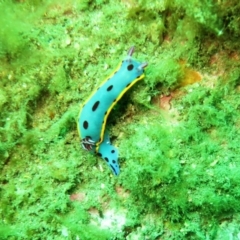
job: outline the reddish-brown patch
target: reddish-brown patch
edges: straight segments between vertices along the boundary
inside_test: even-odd
[[[99,215],[99,210],[95,208],[91,207],[93,208],[91,208],[87,211],[92,215],[96,215],[94,216]]]
[[[86,196],[86,194],[84,193],[77,193],[70,195],[70,200],[74,201],[78,201],[81,202],[85,200]]]
[[[170,103],[173,97],[173,95],[171,94],[167,95],[160,95],[159,97],[159,95],[153,98],[152,100],[152,104],[155,105],[163,110],[167,110],[166,111],[170,110],[171,106],[171,103]]]
[[[180,60],[179,63],[182,69],[182,71],[183,75],[181,81],[180,79],[179,87],[181,87],[193,84],[197,82],[201,81],[202,77],[200,73],[197,71],[186,66],[187,65],[185,60]],[[178,98],[184,95],[185,94],[183,90],[180,88],[178,89],[176,89],[169,94],[167,95],[163,95],[157,96],[152,99],[152,104],[156,105],[157,106],[163,110],[167,111],[171,109],[171,100],[174,98]]]
[[[239,56],[237,52],[235,50],[233,53],[232,51],[229,55],[229,57],[233,60],[239,61],[237,60],[239,60]]]
[[[171,94],[167,96],[161,96],[160,99],[159,105],[161,109],[166,110],[170,110],[171,106],[170,102],[172,98],[172,95]]]
[[[157,106],[163,110],[167,111],[171,109],[171,100],[174,99],[181,98],[185,93],[185,92],[179,89],[177,90],[176,90],[172,92],[168,95],[163,95],[157,96],[152,99],[152,104]]]
[[[170,43],[171,41],[171,40],[169,35],[165,35],[163,41],[166,43]]]
[[[121,197],[124,198],[128,198],[129,196],[129,191],[125,190],[123,187],[119,186],[117,186],[116,189],[117,194]]]

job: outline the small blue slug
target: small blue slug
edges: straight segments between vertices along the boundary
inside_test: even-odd
[[[80,111],[78,122],[78,129],[82,146],[86,150],[91,151],[96,153],[104,159],[112,170],[114,175],[118,175],[120,172],[118,161],[118,151],[110,142],[109,136],[105,129],[107,118],[114,105],[118,102],[126,91],[138,81],[144,78],[144,69],[147,65],[147,62],[141,63],[131,58],[133,57],[134,47],[130,47],[127,58],[121,62],[117,68],[90,96],[83,105]]]

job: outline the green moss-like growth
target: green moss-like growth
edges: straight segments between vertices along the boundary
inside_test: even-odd
[[[0,8],[4,10],[0,18],[0,23],[2,27],[0,33],[0,55],[1,59],[6,58],[8,58],[9,62],[12,58],[19,57],[19,55],[22,55],[27,48],[27,42],[24,38],[23,34],[26,33],[25,28],[30,26],[28,24],[17,20],[23,16],[15,4],[14,4],[10,1],[2,1],[0,4]],[[15,14],[12,13],[15,12]]]
[[[193,0],[186,2],[181,0],[171,1],[115,1],[111,0],[97,1],[11,1],[5,0],[0,3],[1,12],[0,49],[0,166],[1,170],[0,183],[0,239],[192,239],[210,239],[237,238],[239,234],[240,166],[239,153],[239,83],[239,7],[238,1],[207,1]],[[120,177],[113,177],[105,162],[81,149],[76,126],[79,107],[91,93],[114,69],[132,45],[136,48],[134,55],[138,61],[148,61],[145,79],[134,86],[116,106],[109,117],[108,126],[115,145],[119,148],[121,172]]]

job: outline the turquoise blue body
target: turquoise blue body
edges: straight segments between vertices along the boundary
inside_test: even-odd
[[[143,68],[148,64],[142,63],[132,59],[131,56],[133,53],[133,48],[130,48],[128,57],[124,60],[122,62],[109,78],[103,82],[101,86],[95,91],[94,91],[82,107],[79,115],[78,126],[80,136],[82,143],[83,148],[87,150],[94,151],[104,159],[110,167],[115,175],[119,174],[120,170],[118,162],[118,150],[110,142],[109,135],[105,133],[105,129],[107,118],[112,108],[128,89],[137,81],[144,77],[144,72]]]

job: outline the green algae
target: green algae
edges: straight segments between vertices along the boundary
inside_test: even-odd
[[[0,32],[0,108],[1,112],[0,135],[1,191],[0,210],[0,229],[1,239],[167,239],[221,239],[225,236],[231,236],[234,240],[239,234],[240,166],[239,161],[239,75],[239,23],[238,14],[240,7],[238,1],[167,1],[120,1],[64,1],[60,4],[56,1],[1,1],[0,7],[6,10],[0,17],[0,22],[3,27]],[[76,124],[79,106],[124,57],[127,50],[133,43],[136,47],[135,58],[148,61],[149,65],[146,69],[146,78],[135,86],[110,114],[109,127],[121,154],[121,175],[117,178],[112,177],[104,162],[80,148]],[[126,221],[120,225],[116,222],[106,226],[99,224],[106,218],[108,209],[126,210]],[[202,73],[201,81],[184,85],[186,73],[182,62],[188,67]],[[171,94],[171,109],[160,109],[153,99]]]

